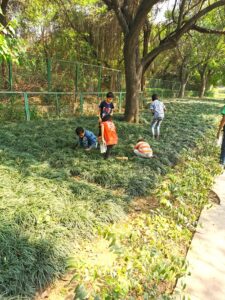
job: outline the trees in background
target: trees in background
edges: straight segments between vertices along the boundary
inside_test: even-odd
[[[223,68],[225,53],[225,48],[224,37],[220,35],[207,35],[205,34],[203,39],[201,34],[195,32],[190,35],[185,35],[177,45],[177,54],[173,58],[177,65],[178,69],[178,77],[180,82],[180,86],[179,97],[182,98],[184,97],[185,91],[188,81],[192,81],[195,87],[194,89],[199,91],[199,96],[200,98],[204,97],[206,90],[210,88],[212,81],[215,83],[214,75],[215,75]],[[217,77],[218,81],[220,79]],[[172,64],[175,65],[175,62]]]
[[[126,97],[125,120],[129,122],[133,121],[138,122],[139,114],[139,93],[141,90],[141,78],[148,68],[156,58],[159,55],[163,52],[176,47],[176,45],[183,35],[191,30],[196,30],[201,31],[202,29],[197,25],[197,21],[205,16],[212,11],[224,6],[225,4],[225,0],[216,1],[211,4],[203,0],[197,1],[185,1],[187,0],[176,1],[172,10],[170,18],[167,23],[165,23],[158,35],[158,43],[154,47],[150,49],[146,55],[142,56],[140,52],[140,37],[143,27],[148,19],[152,16],[154,16],[154,9],[160,1],[156,0],[149,1],[149,0],[136,1],[126,0],[121,1],[113,0],[103,0],[109,10],[112,10],[117,17],[123,32],[124,42],[123,52],[126,82]]]
[[[43,53],[47,57],[56,57],[60,59],[82,61],[88,63],[101,64],[107,67],[118,67],[122,68],[121,61],[121,31],[118,23],[115,17],[108,13],[100,1],[93,0],[89,1],[75,0],[51,0],[47,1],[41,0],[27,0],[24,9],[19,18],[20,28],[20,36],[26,40],[28,51],[35,53]]]
[[[23,44],[23,49],[26,54],[31,53],[37,57],[54,57],[59,59],[80,61],[102,65],[108,67],[124,69],[126,81],[126,97],[125,120],[129,122],[133,121],[138,122],[139,110],[139,94],[145,85],[145,73],[165,79],[173,80],[177,79],[181,82],[180,96],[182,98],[189,80],[200,83],[199,96],[203,95],[206,88],[220,79],[218,74],[222,74],[223,64],[223,50],[224,37],[220,35],[225,25],[225,0],[214,1],[210,3],[203,0],[176,0],[171,6],[171,1],[147,0],[43,0],[2,0],[2,12],[0,20],[2,31],[7,32],[2,38],[2,57],[4,57],[4,51],[12,55],[12,49],[16,49],[16,36]],[[166,17],[162,18],[160,11],[167,5]],[[10,25],[11,20],[16,20],[16,34],[14,29],[15,25]]]
[[[12,8],[15,4],[14,1],[4,0],[2,0],[0,6],[0,55],[1,73],[1,77],[3,90],[8,88],[8,84],[10,84],[7,80],[7,69],[10,73],[10,61],[13,60],[17,60],[18,55],[20,51],[20,45],[18,40],[15,35],[15,32],[17,25],[11,15]]]

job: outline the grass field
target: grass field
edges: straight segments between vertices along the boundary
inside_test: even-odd
[[[111,246],[116,247],[116,243],[112,243],[113,237],[118,236],[120,241],[130,245],[129,252],[134,252],[135,256],[128,259],[141,262],[136,268],[143,275],[142,265],[146,263],[143,257],[149,253],[148,247],[139,257],[135,251],[135,244],[139,244],[143,235],[148,242],[149,236],[146,232],[147,223],[159,238],[150,243],[153,254],[164,245],[164,254],[160,249],[155,265],[159,263],[163,271],[169,264],[169,260],[165,263],[165,258],[170,253],[171,241],[188,245],[191,230],[187,227],[176,236],[172,227],[187,224],[184,215],[189,220],[192,226],[198,217],[193,218],[193,214],[198,213],[204,202],[199,195],[192,211],[190,202],[187,210],[172,212],[167,195],[174,188],[166,185],[163,179],[177,172],[176,184],[184,188],[185,183],[180,181],[183,176],[196,193],[199,184],[197,178],[201,178],[205,188],[209,188],[214,175],[218,172],[216,165],[217,150],[213,146],[213,133],[215,129],[216,117],[221,106],[220,102],[182,100],[168,102],[166,118],[162,125],[162,139],[158,141],[152,140],[149,129],[150,113],[147,111],[142,113],[142,121],[141,125],[127,124],[120,121],[120,116],[115,117],[119,138],[119,144],[113,151],[113,156],[127,156],[129,161],[118,161],[114,157],[105,162],[98,151],[87,153],[74,147],[75,143],[74,129],[79,125],[98,133],[97,117],[81,117],[72,119],[50,120],[42,120],[26,123],[2,123],[0,130],[0,289],[0,295],[6,299],[24,297],[30,299],[34,296],[36,291],[42,289],[65,271],[67,257],[77,249],[82,241],[90,240],[99,235],[109,241]],[[152,195],[158,199],[155,211],[157,218],[141,216],[142,220],[134,218],[129,228],[121,232],[121,227],[116,229],[116,223],[126,219],[128,211],[134,199],[148,197]],[[144,284],[143,277],[138,283],[133,279],[133,286],[120,283],[115,287],[115,281],[108,278],[99,299],[124,299],[130,295],[136,299],[148,291],[139,287]],[[133,157],[132,146],[140,136],[145,137],[152,147],[158,159],[144,160]],[[183,267],[182,261],[173,256],[175,272],[170,276],[171,283]],[[198,150],[195,154],[197,161],[191,162],[191,157],[187,156],[196,146]],[[124,260],[117,249],[113,248],[118,255],[117,265],[123,265]],[[128,238],[135,228],[141,229],[138,234],[128,242]],[[161,280],[166,282],[167,277],[163,278],[156,271],[154,284]],[[185,159],[191,163],[196,163],[196,172],[193,164],[191,170],[183,163]],[[158,224],[165,224],[171,231],[168,241],[164,226]],[[160,217],[157,208],[163,207],[164,215]],[[158,293],[152,284],[149,293]],[[81,273],[77,275],[77,281],[85,279]],[[148,260],[145,267],[150,269],[153,264]],[[183,166],[177,170],[172,168],[177,164]],[[166,216],[172,216],[173,221],[169,222]],[[89,267],[82,263],[80,270]],[[83,286],[79,285],[76,291],[82,291]],[[125,282],[127,277],[122,276],[121,280]],[[104,278],[105,274],[95,276]],[[206,189],[201,194],[205,197]],[[97,290],[92,287],[92,294]],[[134,271],[132,278],[136,278]],[[188,181],[193,176],[192,182]],[[75,265],[75,269],[81,261]]]

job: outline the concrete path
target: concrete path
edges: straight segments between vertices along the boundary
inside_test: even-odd
[[[182,295],[176,296],[176,291],[174,295],[174,299],[181,300],[185,299],[198,300],[225,300],[225,171],[221,176],[217,177],[213,189],[220,199],[220,205],[213,205],[213,207],[209,209],[204,209],[201,214],[197,229],[187,256],[187,260],[189,264],[188,270],[192,275],[184,277],[178,281],[176,290],[179,291],[185,282],[186,287]]]

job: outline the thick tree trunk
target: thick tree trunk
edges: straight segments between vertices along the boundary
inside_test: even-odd
[[[141,91],[143,92],[145,89],[145,76],[143,72],[141,80]]]
[[[132,67],[128,65],[129,66],[125,66],[126,86],[126,100],[125,113],[124,118],[125,116],[125,121],[138,123],[139,121],[139,104],[141,76],[138,76],[136,72],[136,68]]]
[[[126,91],[126,101],[124,119],[128,122],[133,122],[138,123],[139,121],[139,99],[141,90],[141,86],[142,70],[140,69],[139,62],[137,55],[138,55],[138,51],[128,51],[129,47],[126,42],[124,48],[124,59],[125,69]]]
[[[126,80],[126,97],[125,116],[124,114],[125,121],[129,122],[133,122],[138,123],[139,121],[139,101],[140,93],[139,95],[140,89],[140,79],[138,79],[135,75],[132,77],[130,76],[129,80]]]

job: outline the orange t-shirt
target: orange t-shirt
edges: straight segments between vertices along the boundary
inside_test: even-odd
[[[142,141],[138,143],[137,143],[135,147],[135,149],[139,151],[140,153],[145,154],[152,154],[153,152],[150,146],[147,142]]]
[[[104,139],[106,143],[106,145],[114,145],[118,143],[118,137],[116,132],[116,128],[113,122],[111,121],[104,121],[106,122],[102,122],[101,125],[104,129]]]

